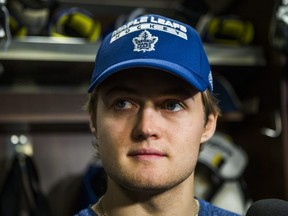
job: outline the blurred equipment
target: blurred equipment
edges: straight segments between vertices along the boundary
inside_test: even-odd
[[[11,35],[14,36],[27,36],[28,33],[27,26],[26,26],[16,17],[12,15],[10,15],[9,25],[10,27]]]
[[[242,104],[237,94],[232,85],[224,76],[219,74],[220,73],[215,73],[214,78],[214,91],[217,96],[219,100],[219,106],[226,118],[238,120],[243,118],[243,111]]]
[[[85,208],[92,203],[96,203],[101,196],[105,193],[107,184],[107,178],[106,173],[103,168],[101,162],[95,162],[87,167],[87,170],[81,175],[68,176],[62,179],[53,186],[50,191],[48,196],[53,216],[68,216],[73,215]]]
[[[21,215],[34,216],[50,216],[50,208],[46,199],[44,195],[41,190],[39,177],[37,171],[36,166],[32,157],[33,154],[31,138],[25,135],[11,135],[8,140],[8,144],[11,149],[10,156],[11,160],[11,164],[7,167],[7,172],[3,173],[7,175],[5,175],[4,181],[0,190],[0,215],[15,216]]]
[[[0,0],[0,49],[2,50],[6,50],[10,43],[11,37],[11,35],[9,25],[9,12],[6,6],[6,0]]]
[[[231,9],[237,5],[235,4],[239,1],[237,0],[216,0],[218,1],[212,0],[184,0],[176,9],[179,14],[182,18],[186,19],[186,22],[190,22],[188,23],[194,27],[195,27],[202,16],[210,15],[213,16],[221,16],[230,13]]]
[[[22,31],[21,34],[22,36],[29,35],[42,35],[49,20],[51,7],[53,6],[55,0],[9,0],[8,3],[8,8],[10,13],[13,20],[10,24],[16,35],[20,35],[18,28],[21,29],[24,25],[26,29],[27,28],[26,32]]]
[[[216,0],[218,1],[212,0],[204,0],[209,9],[210,13],[217,14],[223,14],[227,13],[232,6],[238,1],[236,0]]]
[[[249,21],[245,20],[238,16],[212,16],[207,22],[207,18],[204,24],[198,23],[198,29],[201,25],[201,36],[203,41],[209,43],[229,45],[247,45],[252,43],[254,39],[254,28],[253,24]],[[202,16],[201,20],[204,20]]]
[[[84,9],[76,7],[72,7],[74,8],[62,9],[57,11],[50,24],[49,30],[50,36],[59,37],[66,37],[81,38],[86,40],[90,42],[94,42],[98,40],[101,34],[101,26],[100,22],[94,19],[92,14],[88,11]]]
[[[275,5],[274,14],[272,18],[272,22],[270,32],[270,40],[273,47],[282,52],[286,54],[288,54],[288,1],[286,0],[278,0]]]
[[[118,17],[115,23],[115,25],[114,29],[117,29],[126,23],[128,23],[128,22],[133,20],[140,16],[145,15],[146,12],[147,14],[147,12],[145,8],[138,8],[134,9],[131,13],[127,14],[123,14]]]
[[[219,132],[217,132],[207,143],[203,144],[203,148],[200,153],[197,166],[195,172],[195,196],[205,200],[209,201],[215,205],[241,214],[246,211],[248,204],[249,206],[250,201],[247,195],[247,191],[242,176],[248,163],[248,158],[246,153],[238,146],[234,144],[229,136]]]
[[[177,11],[180,16],[187,22],[191,25],[196,28],[198,32],[201,36],[203,41],[208,43],[230,45],[247,45],[253,42],[255,33],[254,26],[250,21],[243,18],[239,16],[231,14],[231,10],[237,6],[238,0],[221,0],[217,1],[211,0],[186,0],[177,7]]]
[[[209,9],[204,0],[184,0],[182,4],[179,4],[176,10],[181,18],[182,18],[192,26],[195,27],[200,17],[207,13]]]

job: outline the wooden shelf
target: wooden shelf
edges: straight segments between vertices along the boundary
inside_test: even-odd
[[[10,43],[7,50],[0,52],[0,60],[8,60],[23,61],[27,60],[34,61],[73,62],[92,62],[95,60],[96,52],[99,47],[99,43],[85,43],[85,41],[81,39],[49,37],[31,36],[23,38],[14,38]]]
[[[26,93],[12,92],[5,92],[1,91],[0,94],[1,101],[0,112],[0,124],[64,124],[86,124],[89,122],[88,118],[88,114],[84,110],[84,106],[87,99],[87,94],[83,92],[64,91],[54,92],[40,92],[35,93],[31,92]]]

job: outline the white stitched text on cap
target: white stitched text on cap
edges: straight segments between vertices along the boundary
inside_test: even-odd
[[[110,43],[112,43],[118,39],[128,34],[141,30],[149,29],[151,30],[155,30],[168,33],[179,37],[183,39],[187,40],[187,28],[184,26],[176,22],[172,22],[172,21],[161,18],[150,17],[150,20],[149,18],[144,16],[132,21],[127,24],[120,27],[112,33]]]

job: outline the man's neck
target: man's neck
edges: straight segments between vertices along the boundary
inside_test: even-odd
[[[193,192],[193,175],[179,185],[171,189],[164,191],[157,192],[153,191],[131,191],[124,188],[116,184],[110,180],[108,182],[108,189],[101,202],[105,216],[124,216],[135,215],[135,211],[140,216],[144,216],[151,215],[155,216],[160,215],[162,216],[167,215],[187,215],[191,216],[191,212],[195,212],[196,205],[194,201]],[[99,214],[99,207],[98,212]]]

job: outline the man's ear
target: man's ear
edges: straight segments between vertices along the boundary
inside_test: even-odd
[[[201,143],[203,143],[207,141],[214,135],[216,128],[218,115],[216,114],[210,114],[208,117],[206,124],[204,127],[204,129],[201,139]]]
[[[94,121],[90,116],[90,120],[89,123],[90,129],[92,133],[96,138],[97,136],[97,132],[95,123],[95,119]]]

